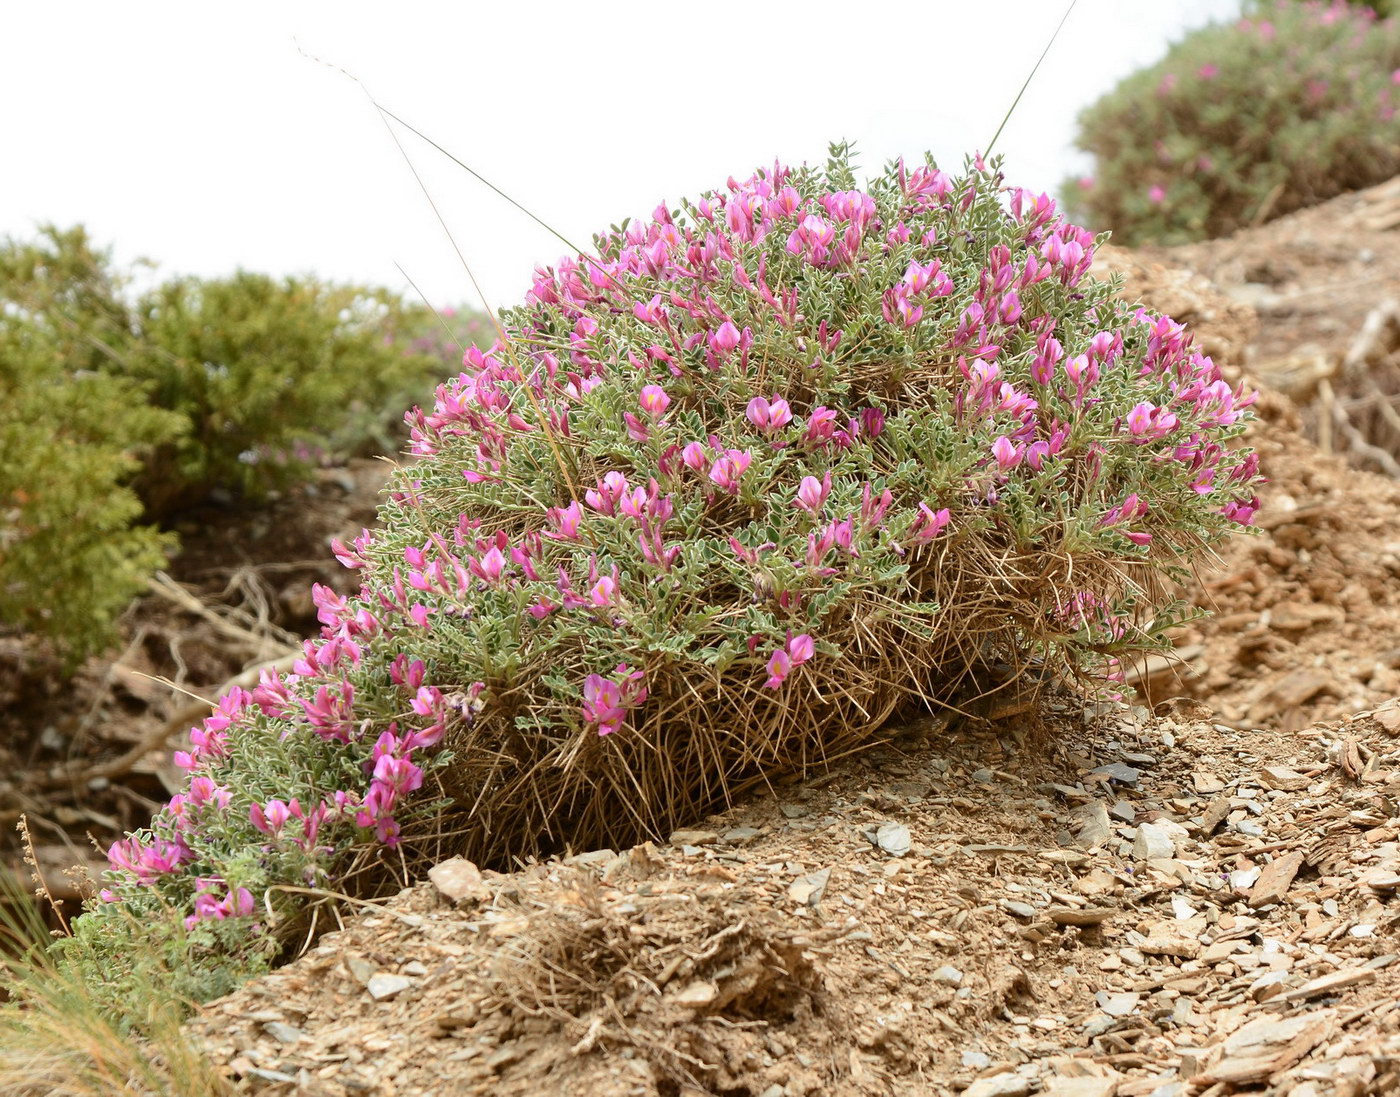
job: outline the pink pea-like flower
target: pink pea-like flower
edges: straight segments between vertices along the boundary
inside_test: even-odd
[[[709,479],[728,494],[737,494],[740,479],[751,463],[752,455],[747,451],[727,450],[723,456],[717,458],[710,470]]]
[[[910,530],[910,535],[916,543],[926,543],[935,539],[948,524],[950,520],[950,512],[948,508],[942,508],[935,513],[926,503],[919,503],[919,514]]]
[[[780,648],[773,651],[767,664],[768,678],[764,685],[769,689],[777,689],[781,687],[792,669],[792,665],[790,657],[786,651]]]
[[[1166,195],[1166,189],[1159,184],[1154,184],[1148,191],[1148,197],[1151,202],[1155,204],[1160,204],[1165,201]]]
[[[1020,463],[1022,449],[1005,436],[1000,436],[993,442],[992,453],[999,467],[1004,470],[1010,470]]]
[[[598,608],[610,606],[614,603],[616,596],[616,583],[610,576],[604,576],[590,589],[589,596],[590,602]]]
[[[829,471],[821,482],[812,476],[807,476],[802,479],[799,486],[796,499],[798,505],[810,513],[815,514],[820,510],[829,493],[831,482]]]
[[[670,398],[660,386],[654,385],[649,385],[642,388],[639,398],[639,403],[642,409],[654,419],[659,419],[670,404]]]
[[[727,358],[739,344],[741,337],[739,331],[732,321],[726,320],[709,338],[709,345],[712,352],[720,359]]]
[[[684,447],[681,454],[682,463],[693,471],[704,472],[710,465],[709,453],[703,442],[691,442]]]
[[[792,666],[799,666],[812,658],[814,653],[814,640],[809,634],[800,634],[789,639],[786,647]]]

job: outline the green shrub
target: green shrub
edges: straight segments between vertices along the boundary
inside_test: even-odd
[[[1070,212],[1097,226],[1112,229],[1120,243],[1175,243],[1216,236],[1388,179],[1400,171],[1400,21],[1376,19],[1372,11],[1337,0],[1331,3],[1265,1],[1252,5],[1237,23],[1212,25],[1187,36],[1160,63],[1133,75],[1080,115],[1078,145],[1094,155],[1093,175],[1064,186]]]
[[[0,247],[0,622],[7,631],[20,630],[49,640],[70,664],[112,642],[116,619],[173,547],[170,538],[147,526],[136,525],[143,507],[128,484],[144,452],[175,437],[182,427],[178,416],[150,406],[143,383],[108,367],[126,362],[134,341],[122,300],[122,284],[108,269],[107,256],[94,250],[82,231],[48,231],[45,246],[7,241]]]
[[[227,279],[170,281],[141,299],[136,310],[144,351],[130,362],[130,372],[150,385],[153,401],[186,417],[190,430],[154,455],[138,483],[149,512],[163,515],[204,498],[217,488],[251,499],[300,479],[323,458],[336,434],[341,445],[352,450],[358,441],[346,435],[345,426],[377,417],[388,397],[431,387],[428,378],[442,375],[441,359],[413,351],[394,334],[404,306],[386,291],[241,272]]]
[[[33,242],[5,241],[0,249],[0,619],[5,627],[47,637],[73,662],[113,641],[115,620],[175,543],[139,521],[156,521],[217,491],[255,501],[269,489],[289,485],[329,455],[391,450],[401,443],[403,405],[428,397],[437,381],[461,369],[460,335],[483,338],[482,322],[470,312],[452,313],[446,331],[437,315],[380,290],[242,273],[221,280],[173,280],[137,297],[129,280],[79,227],[64,231],[49,226]]]
[[[1113,285],[1086,280],[1095,240],[1058,216],[1050,199],[1006,187],[980,163],[956,182],[931,164],[893,165],[861,191],[841,149],[825,171],[776,167],[701,200],[596,238],[597,251],[538,272],[526,304],[505,316],[506,337],[411,415],[413,463],[398,470],[378,529],[334,550],[364,581],[356,598],[313,588],[324,629],[287,678],[268,672],[254,691],[233,690],[191,738],[189,787],[145,830],[113,846],[110,888],[78,925],[85,948],[129,949],[122,927],[175,909],[214,965],[258,964],[297,920],[302,884],[349,888],[377,844],[399,848],[408,867],[446,849],[498,866],[519,855],[627,842],[690,819],[751,782],[820,765],[869,741],[889,714],[912,700],[946,698],[1000,662],[1036,675],[1113,673],[1118,655],[1151,646],[1172,617],[1161,579],[1254,514],[1257,458],[1227,446],[1244,428],[1248,398],[1228,386],[1179,324],[1118,301]]]

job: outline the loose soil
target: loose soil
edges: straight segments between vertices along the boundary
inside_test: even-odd
[[[1129,294],[1188,323],[1230,375],[1269,379],[1252,437],[1270,481],[1256,534],[1231,540],[1184,593],[1214,614],[1179,631],[1176,654],[1134,668],[1140,698],[1087,712],[1077,698],[1055,693],[1039,710],[925,721],[891,730],[886,743],[825,774],[776,788],[631,851],[586,850],[500,875],[453,861],[321,938],[304,957],[206,1008],[189,1029],[241,1092],[316,1094],[575,1094],[755,1097],[963,1092],[971,1097],[1168,1097],[1250,1091],[1299,1097],[1400,1091],[1400,640],[1400,485],[1320,450],[1301,435],[1319,386],[1295,385],[1297,348],[1332,363],[1346,355],[1377,306],[1400,295],[1400,181],[1222,240],[1169,251],[1106,252],[1099,268],[1123,273]],[[117,668],[173,675],[145,638],[114,662],[92,664],[77,691],[40,699],[9,730],[56,728],[62,738],[14,750],[13,805],[51,804],[59,830],[126,826],[158,798],[161,749],[93,794],[91,781],[55,792],[54,774],[87,773],[167,721],[180,704]],[[268,528],[308,538],[285,548],[286,570],[235,536],[210,536],[210,558],[178,575],[222,619],[241,605],[255,631],[309,627],[309,580],[344,581],[321,547],[329,533],[358,528],[373,492],[349,491],[319,526],[304,522],[300,506]],[[202,692],[266,655],[215,634],[173,646],[168,637],[205,619],[161,597],[134,618]],[[266,589],[219,601],[231,575],[251,569]]]

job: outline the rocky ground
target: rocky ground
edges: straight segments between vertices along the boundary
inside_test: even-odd
[[[207,1008],[190,1029],[240,1091],[276,1094],[559,1094],[772,1097],[965,1093],[971,1097],[1190,1097],[1247,1091],[1296,1097],[1400,1091],[1400,705],[1400,484],[1347,442],[1342,425],[1384,415],[1345,365],[1400,363],[1400,339],[1352,353],[1380,310],[1400,296],[1400,184],[1389,184],[1233,237],[1169,252],[1106,253],[1099,270],[1123,273],[1129,294],[1188,323],[1229,372],[1263,378],[1262,420],[1251,436],[1271,480],[1257,535],[1233,540],[1185,592],[1213,616],[1180,630],[1176,654],[1135,667],[1133,703],[1094,711],[1061,694],[1039,711],[894,728],[886,744],[826,775],[777,787],[652,845],[578,853],[500,876],[450,861],[403,894],[364,910],[294,963]],[[87,666],[74,688],[2,697],[0,817],[29,813],[45,864],[71,863],[85,831],[102,843],[134,824],[161,799],[164,761],[191,699],[156,679],[207,697],[244,668],[281,655],[310,624],[309,581],[345,581],[320,545],[369,519],[381,468],[337,470],[234,537],[226,520],[192,524],[172,587],[153,592],[130,618],[125,651]],[[20,655],[0,650],[0,684],[26,681]]]

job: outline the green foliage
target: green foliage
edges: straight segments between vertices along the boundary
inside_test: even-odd
[[[397,445],[386,409],[426,398],[439,378],[460,369],[463,350],[443,334],[436,314],[380,290],[242,273],[221,280],[175,279],[137,296],[127,275],[78,228],[62,231],[49,226],[33,242],[7,241],[0,245],[0,618],[9,626],[46,637],[74,661],[112,641],[114,621],[174,543],[140,520],[157,521],[216,492],[253,501],[306,475],[320,460],[377,447],[381,453]],[[479,320],[465,311],[452,321],[465,333]]]
[[[153,401],[186,417],[189,432],[150,461],[138,485],[149,510],[162,515],[207,496],[216,487],[251,499],[300,478],[324,456],[336,428],[371,409],[378,412],[387,396],[399,396],[442,370],[441,359],[415,352],[394,337],[394,326],[403,322],[401,303],[387,291],[324,284],[311,280],[242,273],[220,280],[181,279],[164,284],[139,300],[136,318],[145,352],[131,361],[131,372],[150,385]]]
[[[149,405],[146,384],[121,369],[135,342],[121,297],[122,285],[79,228],[65,233],[48,229],[41,245],[7,242],[0,250],[0,622],[50,640],[71,663],[111,642],[116,619],[172,546],[171,539],[150,526],[136,525],[143,507],[128,484],[144,454],[176,437],[183,425],[179,415]]]
[[[1122,243],[1173,243],[1218,236],[1390,178],[1400,169],[1400,20],[1377,20],[1369,9],[1341,2],[1260,0],[1236,23],[1211,25],[1176,43],[1162,62],[1131,76],[1081,115],[1078,145],[1096,158],[1092,176],[1064,185],[1070,211],[1092,225],[1111,229]]]

